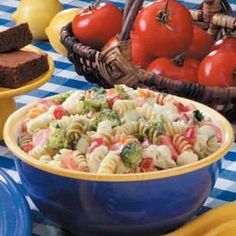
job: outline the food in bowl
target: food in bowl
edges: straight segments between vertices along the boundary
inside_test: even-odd
[[[136,90],[123,85],[117,85],[111,89],[95,88],[88,91],[72,91],[51,98],[38,101],[28,112],[22,123],[18,137],[19,146],[33,158],[54,167],[101,174],[116,174],[158,171],[193,163],[208,156],[213,153],[220,147],[222,139],[221,128],[211,120],[209,116],[198,109],[192,104],[184,104],[172,96],[142,88]]]

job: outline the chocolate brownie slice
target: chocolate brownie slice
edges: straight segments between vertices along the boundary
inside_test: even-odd
[[[32,42],[33,37],[27,23],[23,23],[8,29],[0,32],[0,52],[7,52],[20,49],[29,44]]]
[[[27,51],[15,51],[8,53],[0,53],[0,87],[15,88],[20,87],[31,80],[41,75],[49,69],[48,61],[47,58],[47,54],[43,53],[38,53]]]

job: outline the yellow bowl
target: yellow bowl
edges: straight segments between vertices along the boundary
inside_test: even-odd
[[[51,57],[49,56],[48,55],[49,70],[42,75],[38,77],[19,88],[14,89],[4,88],[0,87],[0,136],[0,140],[2,139],[2,135],[4,124],[9,115],[11,114],[15,111],[16,107],[14,99],[14,97],[31,91],[39,87],[48,81],[51,77],[54,71],[54,63]],[[40,49],[32,45],[29,45],[22,49],[24,50],[36,52],[42,51]]]

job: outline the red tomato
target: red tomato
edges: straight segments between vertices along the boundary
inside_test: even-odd
[[[192,106],[188,105],[184,105],[184,104],[180,102],[179,101],[176,105],[177,108],[180,113],[185,112],[191,111],[192,110]]]
[[[218,49],[229,48],[236,49],[236,38],[226,38],[216,41],[214,45],[212,46],[211,51],[218,50]]]
[[[89,152],[93,152],[96,148],[104,144],[103,138],[96,138],[98,139],[94,139],[91,143],[89,147]]]
[[[153,158],[151,158],[147,157],[149,158],[144,158],[140,164],[140,168],[142,172],[148,172],[153,170],[154,168],[154,162]]]
[[[178,152],[172,141],[170,137],[165,135],[162,135],[160,138],[160,143],[164,145],[167,145],[168,146],[170,150],[172,155],[172,159],[176,160],[177,156],[178,156]]]
[[[156,1],[143,8],[139,13],[135,21],[134,28],[135,31],[140,38],[141,43],[149,54],[154,56],[163,57],[171,57],[177,55],[182,52],[186,51],[190,44],[192,40],[193,32],[193,23],[192,18],[187,8],[181,4],[174,0],[170,0],[166,12],[165,11],[165,6],[166,0],[159,0],[161,1]]]
[[[212,36],[200,27],[196,25],[194,25],[193,38],[191,43],[186,53],[187,56],[190,57],[197,58],[195,59],[202,60],[211,50],[211,48],[214,42]]]
[[[61,119],[66,113],[66,111],[63,106],[59,105],[58,105],[53,112],[54,115],[56,119]]]
[[[114,103],[116,103],[114,102],[122,97],[120,95],[116,95],[112,97],[107,97],[107,101],[110,109],[111,108],[112,108]]]
[[[232,86],[236,86],[236,49],[235,51],[230,49],[220,49],[212,52],[206,56],[199,66],[198,76],[198,80],[200,84],[207,86],[216,86],[223,87]]]
[[[27,153],[33,149],[33,145],[30,143],[27,144],[22,147],[22,150]]]
[[[88,45],[94,48],[99,49],[113,36],[121,31],[122,19],[122,13],[120,9],[111,3],[103,3],[96,7],[90,8],[86,8],[80,13],[76,16],[72,22],[72,31],[76,38],[78,38],[81,43]]]
[[[146,68],[149,63],[151,62],[151,58],[145,50],[141,43],[139,38],[137,34],[133,32],[131,32],[131,52],[132,62],[136,65]],[[106,48],[114,45],[118,42],[117,41],[116,35],[109,40],[103,48],[102,51],[106,49]]]
[[[150,71],[154,72],[155,74],[160,75],[158,74],[177,80],[187,81],[195,83],[197,82],[197,76],[198,68],[200,63],[196,59],[190,58],[186,58],[183,65],[181,66],[177,66],[175,62],[168,58],[159,58],[155,60],[148,66],[147,70]]]

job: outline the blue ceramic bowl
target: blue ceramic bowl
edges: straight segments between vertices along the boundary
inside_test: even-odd
[[[17,125],[24,117],[27,112],[33,104],[27,106],[15,112],[7,121],[4,130],[4,135],[5,141],[8,147],[16,156],[16,164],[22,183],[38,208],[54,221],[75,234],[91,236],[122,235],[129,236],[133,235],[138,236],[156,235],[170,231],[180,226],[190,219],[202,205],[212,188],[216,180],[219,170],[220,159],[225,155],[232,145],[234,138],[233,130],[229,122],[225,118],[215,111],[201,104],[197,103],[191,101],[197,107],[210,115],[221,126],[224,135],[222,145],[219,150],[210,156],[201,160],[196,163],[176,168],[161,171],[138,174],[99,175],[91,173],[76,172],[63,169],[57,169],[46,164],[40,163],[37,160],[30,158],[18,147],[16,139],[17,131]],[[185,99],[175,98],[185,103],[190,100]]]

